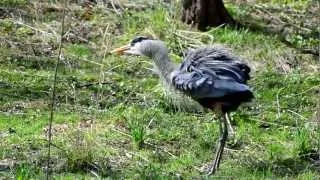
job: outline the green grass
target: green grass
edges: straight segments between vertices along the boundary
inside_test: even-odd
[[[2,0],[0,3],[1,6],[10,7],[22,6],[28,3],[27,2],[26,0]]]
[[[54,115],[52,157],[53,176],[57,179],[87,179],[96,177],[109,178],[144,179],[195,178],[212,179],[216,178],[257,179],[316,179],[320,177],[316,162],[319,151],[320,130],[317,126],[315,112],[319,110],[319,91],[320,81],[319,64],[314,57],[300,54],[281,43],[276,36],[250,31],[246,29],[236,30],[227,27],[213,28],[204,34],[189,34],[180,30],[190,31],[189,27],[179,22],[178,17],[162,7],[141,12],[130,10],[120,16],[109,10],[105,11],[102,7],[94,7],[92,18],[82,23],[91,27],[88,34],[82,33],[90,43],[81,42],[67,38],[63,48],[64,58],[60,66],[57,90],[57,107]],[[165,95],[156,75],[150,72],[150,60],[138,57],[118,57],[111,55],[104,56],[104,52],[127,43],[137,35],[150,35],[164,40],[169,47],[171,57],[177,62],[181,62],[181,49],[190,46],[190,43],[200,44],[220,43],[230,48],[248,62],[252,69],[252,78],[249,83],[255,94],[255,100],[242,106],[238,111],[232,114],[236,136],[229,140],[220,170],[215,177],[208,177],[198,170],[213,159],[214,145],[218,138],[218,127],[212,113],[193,113],[174,110]],[[47,152],[46,135],[48,127],[49,109],[54,66],[58,44],[50,37],[39,34],[23,26],[4,19],[1,22],[0,35],[18,44],[12,48],[7,42],[1,48],[0,63],[0,161],[11,160],[15,162],[12,167],[0,172],[0,176],[19,179],[44,178]],[[31,25],[37,28],[48,31],[60,31],[54,20],[58,20],[56,15]],[[43,43],[52,47],[50,54],[34,53],[26,43],[34,42],[34,47],[40,47],[40,52],[44,52]],[[75,30],[79,25],[80,19],[68,17],[66,21],[69,29]],[[240,9],[234,9],[234,13],[239,13]],[[184,37],[194,38],[193,42]],[[286,4],[296,4],[287,0]],[[46,29],[45,23],[52,29]],[[74,3],[69,6],[77,7]],[[100,87],[98,81],[103,83]]]

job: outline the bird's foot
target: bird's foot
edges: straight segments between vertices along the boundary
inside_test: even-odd
[[[211,162],[209,163],[205,163],[200,166],[196,167],[197,170],[201,173],[205,173],[209,171],[210,166]]]
[[[209,176],[215,174],[215,173],[218,169],[218,167],[214,165],[213,164],[207,172],[208,177]]]
[[[210,175],[216,174],[215,173],[218,169],[217,165],[216,165],[212,162],[206,162],[208,163],[204,163],[201,167],[197,168],[200,172],[209,176]]]

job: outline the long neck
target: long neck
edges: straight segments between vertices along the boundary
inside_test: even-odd
[[[170,75],[175,69],[175,65],[170,59],[168,55],[168,51],[165,45],[160,41],[151,41],[146,48],[147,50],[148,48],[148,54],[153,60],[161,78],[164,78],[168,83],[170,80]]]
[[[175,69],[175,67],[173,63],[169,58],[168,54],[163,54],[159,52],[158,51],[152,58],[155,64],[155,65],[159,72],[159,75],[167,81],[170,81],[170,75]]]

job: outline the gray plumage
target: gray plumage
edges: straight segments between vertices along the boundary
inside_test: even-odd
[[[189,51],[180,66],[175,64],[169,59],[168,51],[165,45],[162,41],[154,40],[144,37],[138,37],[131,41],[130,45],[119,48],[113,51],[116,52],[138,55],[144,55],[152,58],[160,78],[170,94],[175,95],[180,93],[186,95],[179,98],[188,102],[191,98],[199,103],[206,108],[218,110],[219,114],[224,115],[220,122],[220,138],[217,147],[215,158],[209,170],[208,174],[212,174],[218,169],[228,135],[228,127],[233,132],[230,121],[229,112],[237,109],[240,104],[244,102],[249,101],[253,98],[253,94],[246,82],[250,79],[250,68],[237,57],[233,55],[226,49],[221,46],[204,47]]]
[[[219,46],[204,47],[189,51],[180,66],[173,63],[169,58],[167,49],[165,45],[162,41],[154,40],[143,40],[137,47],[140,53],[153,59],[155,66],[159,73],[160,78],[172,89],[179,91],[197,101],[204,107],[212,109],[216,103],[220,103],[224,112],[236,110],[241,103],[249,101],[254,97],[250,89],[246,84],[249,79],[250,68],[237,57],[231,54],[226,48]]]
[[[223,103],[225,111],[234,110],[243,102],[248,101],[253,97],[251,90],[246,84],[249,79],[250,68],[238,58],[234,56],[227,50],[221,46],[214,46],[210,47],[205,47],[190,51],[188,53],[183,62],[178,70],[176,70],[172,76],[172,83],[177,89],[187,94],[199,102],[206,107],[212,105],[202,101],[217,101]],[[230,97],[234,97],[231,100]]]

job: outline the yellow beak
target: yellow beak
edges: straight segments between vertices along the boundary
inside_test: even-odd
[[[123,55],[124,53],[124,51],[128,50],[132,47],[130,45],[126,45],[115,49],[110,52],[112,54]]]

